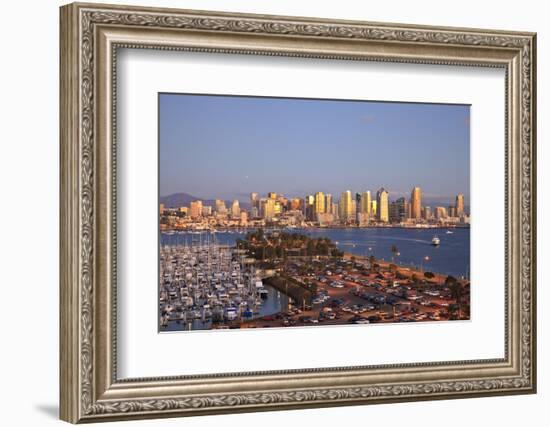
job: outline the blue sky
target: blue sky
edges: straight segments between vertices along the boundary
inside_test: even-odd
[[[414,185],[422,188],[426,201],[444,199],[452,200],[461,191],[469,201],[469,121],[470,107],[466,105],[426,104],[379,102],[172,94],[159,94],[160,138],[160,196],[183,192],[202,198],[238,199],[245,202],[250,192],[255,191],[263,195],[269,191],[283,193],[290,197],[303,197],[318,191],[333,194],[337,199],[342,191],[361,192],[367,190],[375,192],[383,185],[390,193],[390,200],[410,193]]]

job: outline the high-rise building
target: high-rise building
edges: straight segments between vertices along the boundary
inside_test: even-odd
[[[431,207],[427,206],[426,205],[423,209],[424,213],[424,219],[428,220],[432,218],[432,216]]]
[[[314,208],[314,213],[317,215],[325,212],[325,197],[324,193],[320,192],[315,193]]]
[[[421,188],[419,187],[414,187],[411,193],[411,209],[410,207],[411,214],[411,218],[414,219],[420,219],[421,217],[421,209],[422,205],[421,200]]]
[[[259,194],[256,192],[251,192],[250,195],[250,201],[251,209],[254,208],[258,209],[259,212],[260,205],[259,207],[260,201]]]
[[[190,205],[191,215],[189,215],[193,218],[196,218],[201,216],[202,214],[202,201],[200,200],[196,200],[198,201],[192,201]]]
[[[270,221],[274,218],[275,214],[275,205],[276,201],[272,198],[267,198],[269,199],[264,200],[263,211],[263,217],[266,221]]]
[[[389,203],[389,221],[392,223],[398,223],[400,222],[399,213],[399,209],[397,201],[394,201]]]
[[[225,203],[225,201],[218,199],[216,199],[215,202],[215,209],[217,213],[223,214],[227,213],[227,209]]]
[[[457,217],[456,211],[456,207],[451,205],[449,206],[448,207],[448,213],[449,217]]]
[[[203,206],[202,209],[202,215],[205,216],[210,216],[212,213],[212,207],[210,206]]]
[[[305,197],[304,206],[304,215],[306,218],[306,220],[312,221],[316,218],[314,218],[315,214],[314,212],[315,198],[313,195],[309,195]]]
[[[240,208],[239,201],[238,200],[234,200],[232,203],[231,210],[231,217],[235,219],[240,218],[240,214],[241,210]]]
[[[435,208],[435,218],[438,219],[442,219],[447,218],[447,211],[445,207],[439,206]]]
[[[459,193],[456,197],[455,208],[456,206],[456,216],[458,217],[462,217],[464,214],[464,197],[462,193]]]
[[[302,200],[299,198],[293,198],[291,201],[290,205],[290,209],[293,210],[301,210],[302,204]]]
[[[242,210],[240,213],[240,224],[243,225],[247,225],[248,221],[248,215],[246,210]]]
[[[371,216],[372,218],[376,218],[378,213],[377,205],[377,201],[376,200],[372,200],[371,205]]]
[[[401,197],[395,201],[390,204],[390,209],[389,216],[390,222],[396,222],[398,223],[406,221],[409,216],[409,202],[405,197]]]
[[[370,191],[366,191],[362,193],[361,200],[361,207],[360,209],[361,213],[367,214],[368,218],[369,217],[371,216],[372,208],[372,204],[371,195]]]
[[[377,206],[378,212],[377,219],[381,222],[389,222],[389,193],[382,187],[377,193]]]
[[[338,204],[333,202],[332,205],[332,209],[331,213],[333,214],[334,219],[339,219],[339,213]]]
[[[341,221],[349,221],[353,219],[353,210],[351,191],[348,190],[341,193],[340,201],[339,206],[339,217]]]
[[[277,199],[277,193],[275,192],[268,192],[268,198],[271,199],[275,199],[273,200]]]
[[[165,206],[162,202],[160,205],[160,215],[163,215],[165,208]]]
[[[330,194],[326,194],[325,197],[325,212],[327,213],[331,213],[332,215],[332,195]]]

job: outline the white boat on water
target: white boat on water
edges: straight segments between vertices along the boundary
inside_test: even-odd
[[[439,240],[438,236],[434,236],[432,239],[431,243],[433,246],[437,246],[440,245],[440,238]]]
[[[448,231],[447,229],[446,234],[453,234],[453,231],[449,230]]]

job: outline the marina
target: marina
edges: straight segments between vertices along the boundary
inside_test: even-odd
[[[262,277],[266,274],[254,268],[254,260],[246,257],[244,252],[228,245],[219,244],[216,239],[209,236],[198,235],[188,244],[164,245],[160,247],[159,290],[159,323],[161,331],[213,329],[218,328],[229,328],[233,322],[237,324],[260,317],[280,312],[288,305],[288,298],[276,290],[263,284]]]

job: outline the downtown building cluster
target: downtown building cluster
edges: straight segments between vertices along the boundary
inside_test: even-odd
[[[282,193],[270,192],[263,198],[256,192],[250,193],[249,204],[244,208],[237,199],[229,203],[219,199],[207,205],[203,200],[192,201],[189,206],[185,206],[167,209],[161,204],[160,208],[161,220],[161,228],[200,228],[205,229],[221,227],[261,227],[268,226],[301,227],[315,226],[324,227],[357,226],[361,227],[390,226],[415,227],[444,226],[468,226],[470,216],[466,213],[463,194],[456,195],[454,204],[447,206],[427,206],[422,203],[422,191],[420,187],[413,187],[410,198],[402,197],[390,201],[390,193],[382,187],[374,195],[369,191],[353,194],[350,190],[343,191],[337,200],[329,193],[317,192],[302,198],[287,198]]]

